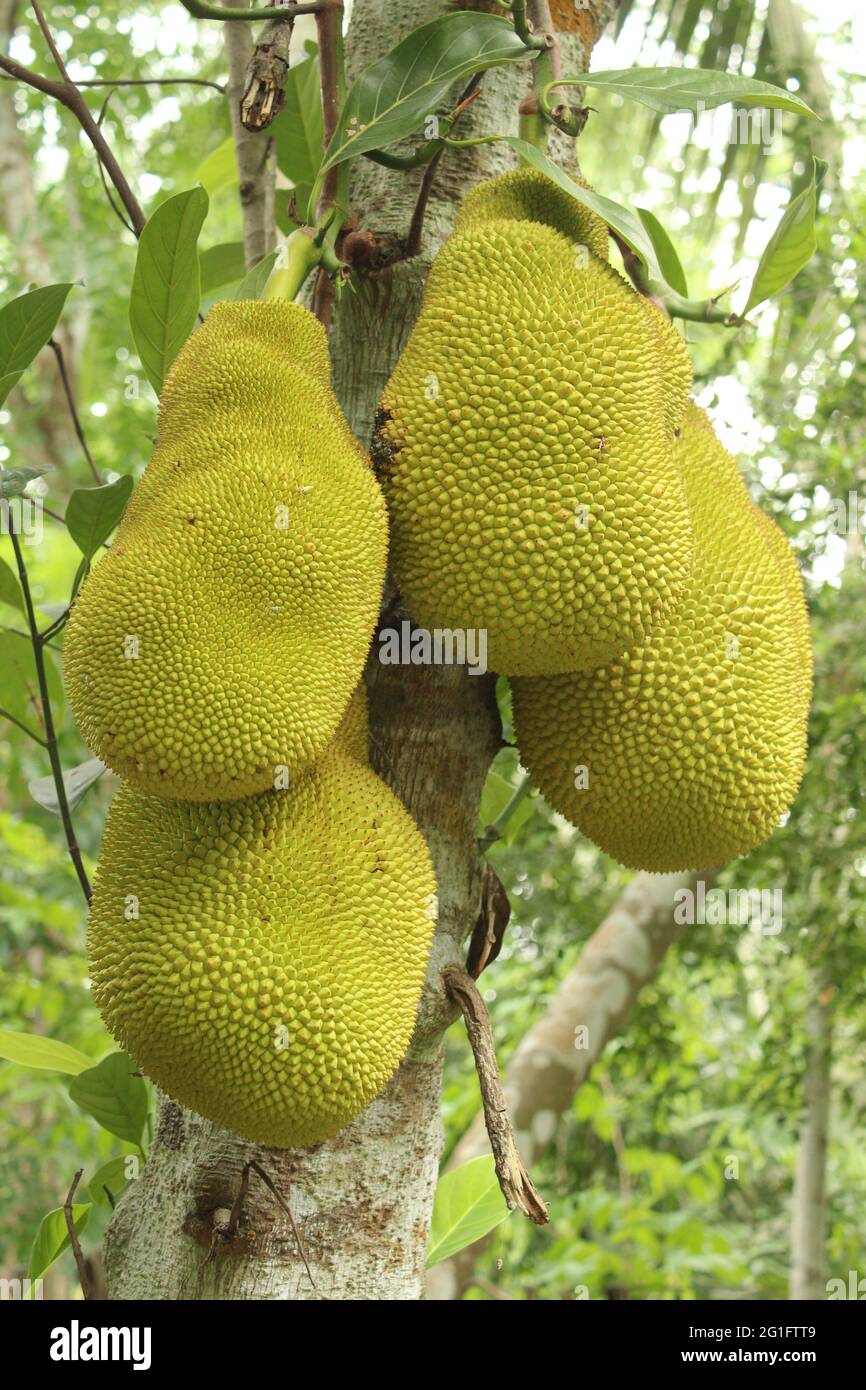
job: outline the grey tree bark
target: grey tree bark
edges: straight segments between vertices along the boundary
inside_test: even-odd
[[[804,1111],[797,1158],[792,1201],[790,1299],[815,1301],[826,1298],[825,1240],[826,1236],[826,1178],[831,1096],[833,989],[827,974],[819,971],[813,983],[814,995],[810,1005],[807,1023],[809,1046],[804,1083]]]
[[[624,1026],[644,986],[655,976],[665,955],[687,928],[675,916],[675,893],[680,889],[694,890],[699,876],[692,874],[655,875],[638,873],[586,944],[576,965],[562,981],[544,1015],[522,1040],[505,1071],[504,1089],[523,1162],[531,1166],[554,1137],[558,1123],[611,1038]],[[480,1241],[433,1267],[427,1279],[427,1297],[436,1300],[459,1299],[472,1280],[474,1266],[486,1242]],[[480,1114],[454,1149],[448,1167],[456,1167],[487,1150],[484,1128]]]
[[[260,1150],[169,1103],[163,1104],[158,1130],[141,1179],[130,1185],[113,1218],[105,1245],[109,1293],[113,1299],[358,1299],[415,1300],[422,1297],[428,1229],[442,1140],[439,1106],[444,1031],[454,1016],[439,977],[444,964],[461,961],[478,909],[480,881],[475,825],[481,787],[501,737],[491,677],[471,677],[457,667],[384,667],[370,661],[371,762],[414,815],[430,847],[438,880],[439,922],[413,1044],[393,1080],[357,1121],[332,1140],[307,1150]],[[335,389],[354,431],[366,447],[370,439],[379,395],[417,314],[427,266],[448,232],[463,191],[474,181],[507,168],[512,159],[501,146],[489,145],[451,155],[440,166],[426,218],[423,255],[364,280],[338,304],[331,338]],[[454,7],[445,0],[356,0],[347,47],[349,79],[415,27]],[[361,159],[354,175],[351,199],[360,227],[406,235],[422,175],[395,174]],[[459,131],[516,131],[518,104],[526,89],[527,71],[500,69],[485,76],[481,97],[468,111]],[[316,1285],[311,1287],[291,1225],[258,1177],[252,1177],[237,1237],[208,1262],[215,1227],[224,1224],[236,1194],[242,1167],[251,1157],[263,1165],[291,1208]],[[614,7],[611,0],[593,0],[581,33],[570,40],[569,71],[581,71],[595,35]]]

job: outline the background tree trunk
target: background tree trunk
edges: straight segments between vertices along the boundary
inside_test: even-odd
[[[328,1142],[303,1150],[262,1150],[166,1102],[143,1176],[128,1189],[112,1220],[105,1247],[109,1293],[113,1299],[359,1299],[414,1300],[422,1297],[427,1236],[442,1140],[439,1104],[444,1030],[454,1016],[438,974],[448,962],[463,962],[464,943],[478,912],[480,869],[476,840],[476,817],[483,781],[500,737],[492,677],[470,677],[461,667],[384,667],[370,659],[371,762],[412,812],[430,847],[438,880],[439,923],[413,1045],[393,1080],[354,1124]],[[512,158],[502,146],[489,145],[447,156],[437,174],[426,221],[423,256],[366,279],[342,297],[335,314],[332,343],[335,389],[357,437],[368,446],[380,393],[417,314],[427,266],[449,231],[462,193],[472,182],[508,167]],[[356,0],[346,52],[349,80],[415,27],[454,7],[445,0]],[[422,173],[397,174],[361,159],[352,184],[352,205],[361,227],[406,235]],[[461,137],[479,130],[516,132],[518,104],[526,89],[529,70],[503,68],[485,76],[481,96],[461,122]],[[260,1179],[253,1175],[237,1238],[206,1263],[215,1227],[225,1222],[237,1192],[241,1168],[252,1157],[262,1164],[291,1208],[317,1288],[311,1289],[291,1226]],[[584,71],[585,57],[614,7],[613,0],[592,0],[579,35],[564,42],[566,70]]]
[[[826,1197],[826,1172],[831,1096],[833,987],[826,972],[818,972],[807,1022],[807,1030],[810,1040],[804,1083],[804,1113],[797,1158],[792,1203],[790,1300],[823,1300],[827,1295],[825,1263]]]

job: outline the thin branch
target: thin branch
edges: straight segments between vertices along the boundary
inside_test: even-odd
[[[438,142],[441,148],[432,155],[420,186],[406,241],[405,258],[409,259],[419,255],[422,247],[424,221],[431,191],[438,167],[448,145],[447,139],[443,138]],[[465,111],[478,96],[483,74],[479,72],[471,76],[448,120],[448,130],[452,130]]]
[[[68,1235],[78,1271],[80,1285],[85,1300],[90,1300],[93,1296],[90,1274],[87,1264],[83,1254],[75,1226],[72,1207],[75,1193],[83,1174],[83,1169],[79,1169],[75,1174],[63,1208]]]
[[[534,1187],[518,1152],[509,1118],[497,1061],[490,1018],[478,989],[466,970],[455,964],[442,969],[441,975],[448,995],[460,1008],[464,1018],[480,1084],[485,1122],[493,1154],[498,1181],[509,1209],[519,1208],[534,1224],[543,1225],[550,1219],[547,1207]]]
[[[62,75],[60,80],[46,78],[0,52],[0,68],[10,76],[61,103],[75,116],[102,162],[128,213],[136,235],[140,235],[147,220],[111,149],[78,88],[69,78],[59,52],[56,59]],[[36,0],[31,1],[43,32],[48,30]],[[53,55],[57,51],[52,38],[48,43]]]
[[[92,474],[98,485],[102,483],[101,476],[88,446],[80,420],[70,382],[61,345],[53,337],[48,340],[48,345],[55,355],[64,391],[76,434]]]
[[[23,723],[15,716],[5,709],[0,706],[0,719],[4,719],[16,726],[29,737],[36,742],[44,747],[47,747],[45,740]]]
[[[181,0],[181,4],[193,16],[197,18],[224,21],[251,21],[255,22],[266,19],[278,19],[295,18],[302,15],[319,14],[327,7],[329,0],[314,0],[310,3],[288,3],[272,6],[266,6],[253,11],[206,3],[202,0]]]
[[[238,1189],[227,1221],[219,1227],[215,1227],[206,1263],[211,1262],[216,1258],[217,1241],[232,1242],[238,1234],[240,1220],[248,1191],[250,1173],[254,1172],[263,1182],[280,1207],[288,1218],[304,1266],[314,1292],[318,1295],[302,1239],[291,1210],[265,1169],[256,1160],[249,1160],[242,1168]]]
[[[38,680],[47,748],[68,850],[88,905],[91,900],[91,888],[76,838],[67,797],[48,687],[43,643],[40,637],[23,553],[16,531],[10,527],[10,538],[14,551],[21,585],[24,597],[34,661]]]
[[[126,230],[131,231],[134,235],[134,228],[125,216],[122,210],[115,201],[107,180],[104,167],[101,161],[97,161],[102,187],[111,208]],[[101,129],[108,110],[115,88],[108,91],[100,108],[97,124]]]

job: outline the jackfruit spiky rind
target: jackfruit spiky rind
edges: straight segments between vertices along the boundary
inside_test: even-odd
[[[489,667],[501,673],[537,675],[599,666],[648,636],[655,622],[674,607],[686,584],[691,556],[691,530],[661,386],[658,336],[649,330],[641,300],[617,272],[590,252],[580,258],[563,235],[541,224],[502,220],[471,224],[447,242],[431,269],[420,317],[382,397],[382,419],[374,449],[391,512],[393,569],[405,605],[420,627],[486,629]]]
[[[88,950],[94,996],[107,1026],[145,1074],[176,1101],[254,1143],[301,1148],[325,1139],[352,1121],[389,1080],[409,1045],[423,983],[435,912],[435,883],[426,844],[408,813],[370,769],[333,750],[290,791],[219,804],[167,801],[124,784],[110,806],[90,914]]]
[[[805,757],[811,663],[804,650],[802,583],[789,555],[784,578],[778,544],[770,544],[733,459],[716,439],[702,411],[690,409],[676,453],[686,484],[695,536],[695,561],[689,587],[675,614],[660,624],[646,645],[594,674],[512,681],[515,728],[523,762],[549,803],[612,857],[629,867],[657,872],[701,869],[721,864],[753,849],[773,833],[799,786]]]
[[[236,301],[217,304],[177,356],[163,391],[157,448],[124,516],[114,544],[84,583],[73,608],[63,653],[70,700],[82,735],[92,751],[118,773],[155,794],[194,800],[232,799],[258,793],[299,772],[320,755],[333,736],[361,674],[378,613],[388,547],[385,503],[368,461],[350,434],[330,388],[324,331],[308,311],[293,303]]]
[[[601,217],[538,170],[521,168],[478,184],[468,192],[462,203],[455,222],[455,234],[487,221],[514,220],[536,222],[557,230],[577,245],[586,247],[603,261],[608,259],[608,229]],[[590,187],[581,177],[576,177],[573,181],[585,189]]]

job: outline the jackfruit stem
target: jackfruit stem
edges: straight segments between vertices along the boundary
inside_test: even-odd
[[[262,292],[262,300],[278,299],[291,301],[295,300],[310,272],[322,262],[323,248],[306,229],[299,229],[292,233],[277,255],[274,266]]]

